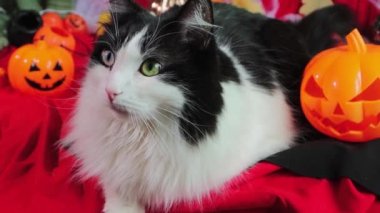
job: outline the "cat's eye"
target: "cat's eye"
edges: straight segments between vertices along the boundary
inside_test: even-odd
[[[149,77],[154,76],[160,73],[161,68],[161,64],[154,60],[150,59],[144,61],[141,66],[139,71],[145,76]]]
[[[109,67],[113,66],[114,62],[115,62],[115,58],[114,53],[110,50],[106,50],[108,49],[104,50],[103,50],[101,54],[102,61],[105,66]]]

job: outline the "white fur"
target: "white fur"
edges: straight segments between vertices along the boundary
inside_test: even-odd
[[[74,141],[70,150],[77,156],[81,164],[81,175],[86,177],[99,176],[101,184],[106,193],[105,211],[111,213],[143,211],[143,205],[158,206],[162,204],[168,208],[173,202],[183,200],[198,201],[212,191],[222,190],[226,183],[260,160],[274,153],[289,148],[296,133],[293,126],[290,110],[281,91],[277,89],[271,94],[252,84],[246,71],[226,46],[221,48],[232,60],[241,80],[241,84],[231,82],[222,83],[224,106],[218,120],[218,125],[215,134],[206,137],[196,146],[189,145],[182,138],[174,116],[163,111],[157,113],[157,107],[167,107],[179,113],[185,101],[183,94],[178,88],[161,82],[158,76],[148,78],[141,75],[137,70],[144,55],[140,52],[139,41],[145,31],[141,31],[118,53],[114,68],[111,72],[100,65],[92,68],[85,77],[76,112],[73,118],[71,131],[65,141]],[[156,117],[145,122],[133,122],[132,117],[118,115],[109,105],[105,91],[106,87],[122,94],[116,97],[115,102],[135,113],[134,120],[141,116]]]

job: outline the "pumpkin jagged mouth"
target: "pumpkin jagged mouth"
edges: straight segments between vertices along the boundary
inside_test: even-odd
[[[29,86],[38,90],[45,91],[49,91],[53,90],[58,87],[62,85],[65,80],[65,77],[64,77],[61,79],[57,81],[50,87],[42,87],[40,83],[35,82],[31,80],[26,77],[25,78],[25,79]]]
[[[314,110],[310,110],[311,114],[318,119],[321,124],[327,127],[329,127],[333,129],[341,134],[343,134],[347,133],[351,131],[363,131],[363,130],[368,128],[369,127],[376,127],[379,125],[380,121],[380,113],[376,116],[372,116],[366,119],[359,123],[354,122],[347,120],[340,123],[335,123],[329,119],[327,118],[323,118],[318,112]]]

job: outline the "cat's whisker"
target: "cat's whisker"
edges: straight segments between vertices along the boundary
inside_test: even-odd
[[[154,130],[157,135],[160,135],[162,145],[161,143],[159,147],[162,153],[167,153],[170,148],[168,143],[169,142],[163,139],[162,138],[161,134],[159,134],[159,131],[163,130],[169,136],[173,138],[177,138],[178,136],[173,133],[172,130],[167,127],[158,119],[154,116],[150,115],[148,115],[148,119],[153,120],[151,121],[155,122],[157,127],[160,127],[160,130]]]
[[[104,29],[108,38],[114,43],[116,44],[117,42],[116,43],[117,40],[113,34],[111,33],[107,27],[104,28]],[[112,46],[111,44],[110,47]]]
[[[165,129],[167,133],[173,137],[171,140],[177,141],[181,140],[178,135],[174,134],[170,129],[168,129],[167,125],[163,124],[160,120],[153,116],[149,117],[152,118],[160,127]],[[174,123],[172,124],[176,124],[178,125],[173,125],[179,128],[180,131],[182,129],[178,124],[178,122],[171,118],[165,115],[160,112],[157,111],[157,113],[158,113],[170,122]],[[187,131],[183,129],[184,132],[190,136],[191,137],[192,137]],[[169,149],[171,147],[168,147],[168,151]],[[195,140],[193,137],[192,140]]]
[[[158,36],[158,30],[161,18],[161,16],[158,16],[158,20],[154,31],[148,43],[147,42],[147,47],[151,47],[149,46],[153,43],[151,43],[155,38],[157,34]]]
[[[151,44],[149,45],[147,45],[148,50],[150,48],[150,45],[151,45],[155,43],[157,40],[156,38],[161,32],[163,30],[168,26],[176,22],[177,21],[173,21],[171,22],[170,22],[161,27],[159,27],[161,28],[157,31],[156,36],[152,37],[150,42],[148,43]]]
[[[154,126],[149,126],[153,124],[147,120],[149,120],[153,119],[156,122],[154,119],[156,119],[152,116],[142,116],[142,119],[145,125],[148,129],[152,135],[157,136],[158,140],[158,142],[161,145],[157,146],[161,151],[161,152],[166,153],[168,149],[169,150],[170,150],[168,146],[166,141],[164,139],[160,133],[159,135],[159,131],[156,131],[156,127]],[[170,131],[167,131],[167,133],[170,133]],[[156,143],[152,145],[156,145],[157,143]]]
[[[202,137],[204,137],[207,135],[198,127],[207,127],[206,125],[202,125],[194,123],[190,121],[183,116],[179,114],[174,113],[169,110],[163,109],[165,108],[160,107],[159,109],[164,111],[172,115],[173,115],[179,119],[180,119],[191,125],[196,129],[197,129],[199,133],[200,133]],[[158,111],[158,113],[161,113],[161,115],[165,116],[164,114]],[[180,128],[185,131],[180,125],[179,126]],[[186,134],[190,135],[190,133],[186,132]]]
[[[188,103],[189,108],[194,110],[196,110],[194,111],[199,110],[203,112],[212,116],[218,116],[214,113],[212,113],[206,110],[199,105],[201,104],[195,103],[197,102],[191,100],[187,100],[189,104]]]
[[[177,125],[179,129],[185,133],[192,141],[197,141],[187,130],[183,128],[179,125]],[[177,122],[171,118],[163,113],[157,110],[156,112],[162,116],[173,122]],[[204,133],[198,129],[198,130],[201,134],[202,135],[204,136]],[[195,128],[197,128],[196,125]]]
[[[106,41],[101,40],[97,40],[93,42],[95,45],[98,44],[105,44],[109,46],[110,47],[112,47],[111,43]]]
[[[157,35],[164,29],[168,26],[172,24],[178,23],[183,24],[189,28],[194,30],[198,30],[204,32],[205,32],[211,35],[213,35],[215,34],[210,31],[205,29],[204,27],[202,28],[203,25],[201,25],[194,23],[189,24],[189,23],[182,21],[173,21],[166,24],[156,33]],[[152,37],[147,46],[149,48],[151,44],[153,44],[160,39],[164,38],[165,37],[168,35],[178,34],[182,32],[175,32],[173,33],[168,33],[158,37],[157,38],[153,37]],[[221,27],[219,26],[210,24],[208,27],[219,28]]]
[[[160,39],[164,38],[171,35],[179,34],[182,32],[172,32],[170,33],[164,34],[160,36],[157,37],[157,39],[156,37],[152,43],[154,43]]]
[[[46,107],[53,109],[66,110],[71,110],[75,109],[75,106],[69,107],[63,107],[57,106],[54,104],[50,104],[44,100],[38,98],[34,99],[39,103]]]
[[[122,43],[121,40],[122,39],[120,35],[119,26],[118,20],[117,13],[113,13],[112,16],[113,19],[115,23],[114,25],[115,29],[116,37],[118,40],[117,39],[117,44],[115,45],[119,46]]]
[[[215,34],[211,31],[204,28],[200,27],[196,25],[189,25],[188,28],[192,30],[199,31],[203,32],[210,35],[214,35]]]
[[[70,100],[68,101],[74,100],[78,100],[78,97],[77,96],[74,96],[65,98],[61,97],[63,98],[58,97],[54,97],[48,98],[51,100],[55,100],[59,101]]]
[[[176,112],[169,109],[167,109],[163,107],[158,107],[158,109],[160,109],[173,115],[181,119],[194,126],[195,127],[207,127],[207,125],[198,124],[190,121],[184,117],[181,113],[182,112]],[[201,131],[200,129],[197,130]]]

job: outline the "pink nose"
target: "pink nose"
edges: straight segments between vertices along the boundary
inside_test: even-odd
[[[117,92],[107,89],[106,90],[107,96],[110,102],[112,102],[115,98],[116,96],[122,93],[123,92]]]

